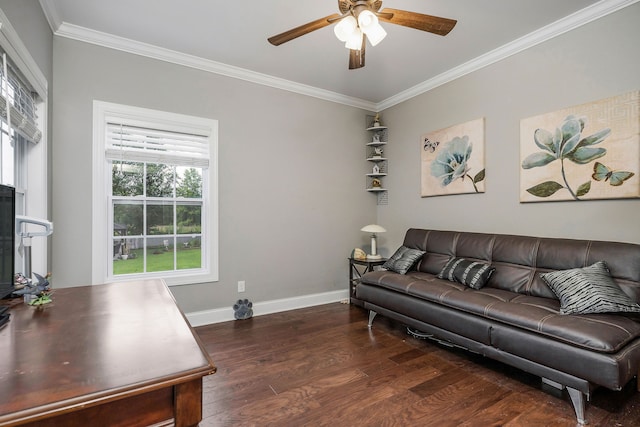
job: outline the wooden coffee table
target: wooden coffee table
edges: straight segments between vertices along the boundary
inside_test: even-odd
[[[0,426],[28,425],[39,426],[86,426],[90,425],[133,426],[163,425],[196,426],[202,418],[202,377],[215,372],[215,366],[162,280],[147,280],[132,282],[58,289],[53,294],[54,302],[41,310],[20,303],[12,308],[10,321],[0,331]]]

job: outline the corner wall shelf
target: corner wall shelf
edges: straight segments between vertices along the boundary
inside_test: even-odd
[[[388,127],[379,125],[378,120],[378,116],[367,116],[367,121],[368,125],[366,129],[369,133],[371,140],[365,144],[366,153],[365,155],[366,161],[370,162],[372,168],[371,172],[366,174],[366,191],[377,195],[377,205],[386,205],[388,202],[387,190],[384,186],[383,180],[388,174],[388,159],[383,156],[385,147],[388,143]],[[378,125],[373,125],[375,121]]]

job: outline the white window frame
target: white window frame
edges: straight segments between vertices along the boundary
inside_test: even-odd
[[[48,152],[48,83],[44,75],[4,13],[0,8],[0,45],[26,80],[37,94],[40,101],[36,104],[37,125],[43,136],[38,144],[28,144],[26,151],[26,165],[20,165],[28,170],[25,188],[16,188],[16,192],[24,194],[24,205],[15,207],[18,213],[21,207],[24,214],[34,218],[48,219],[48,180],[49,176],[47,164]],[[48,261],[48,238],[33,238],[32,243],[32,271],[42,274],[49,272]],[[24,261],[19,250],[16,254],[17,267],[16,272],[24,270]],[[16,244],[21,243],[16,238]]]
[[[218,121],[216,120],[94,100],[93,105],[93,174],[92,257],[92,283],[97,284],[151,278],[163,278],[169,286],[210,282],[217,282],[219,277],[218,248],[219,233],[218,228]],[[199,273],[188,271],[152,272],[133,275],[113,276],[110,272],[109,266],[113,259],[111,240],[113,232],[110,215],[111,176],[112,170],[105,154],[106,145],[106,127],[109,122],[124,123],[135,126],[209,136],[209,164],[207,176],[203,176],[203,180],[207,180],[209,193],[203,195],[205,207],[201,233],[206,236],[206,247],[204,263]]]

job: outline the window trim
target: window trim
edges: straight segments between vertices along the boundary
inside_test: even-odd
[[[191,116],[94,100],[93,105],[93,178],[92,187],[93,191],[92,210],[92,284],[125,281],[155,277],[163,277],[169,286],[211,282],[217,282],[219,277],[218,186],[218,120]],[[110,212],[109,199],[111,192],[109,186],[110,180],[105,178],[112,173],[107,167],[108,162],[106,157],[105,144],[106,127],[109,121],[122,121],[128,124],[144,127],[156,127],[179,132],[205,135],[209,136],[210,144],[209,175],[208,173],[209,193],[204,201],[207,205],[206,216],[203,220],[203,233],[207,234],[207,245],[208,255],[205,261],[204,274],[173,272],[167,277],[167,272],[149,273],[124,277],[110,276],[108,267],[110,232],[108,225]]]
[[[15,189],[25,195],[24,213],[29,216],[40,218],[49,218],[49,205],[48,201],[49,177],[47,160],[48,156],[48,81],[4,12],[0,8],[0,45],[26,80],[38,94],[39,100],[36,106],[37,125],[42,133],[41,141],[37,144],[29,144],[26,155],[27,178],[26,187]],[[48,248],[51,239],[32,239],[32,270],[38,272],[48,272],[49,259]],[[20,258],[19,252],[16,257]]]

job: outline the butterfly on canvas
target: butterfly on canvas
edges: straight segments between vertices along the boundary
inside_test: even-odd
[[[439,141],[435,142],[430,141],[428,138],[425,138],[424,141],[424,150],[429,152],[432,153],[434,152],[437,147],[440,143]]]
[[[614,171],[606,166],[599,162],[595,162],[594,167],[594,172],[592,178],[598,181],[605,181],[609,180],[609,184],[613,186],[619,186],[623,184],[623,182],[634,176],[634,172],[622,171]]]

